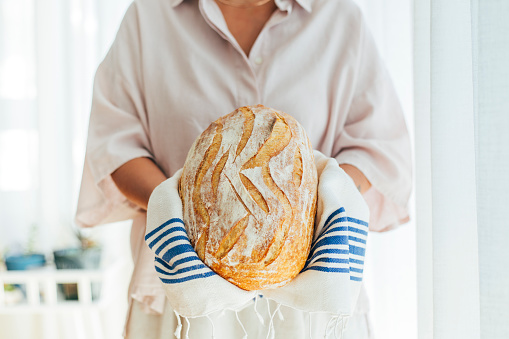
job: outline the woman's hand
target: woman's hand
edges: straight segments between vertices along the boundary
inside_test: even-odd
[[[118,188],[126,197],[130,201],[134,203],[146,211],[148,205],[148,201],[153,190],[161,183],[167,179],[165,175],[155,163],[149,158],[136,158],[126,162],[110,175]]]
[[[352,165],[346,164],[341,164],[340,167],[351,177],[360,193],[363,194],[371,187],[371,183],[369,181],[361,171],[356,167]]]

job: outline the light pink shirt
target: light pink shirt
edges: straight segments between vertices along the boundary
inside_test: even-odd
[[[396,226],[408,218],[406,207],[411,188],[411,160],[409,139],[401,107],[389,76],[358,7],[350,0],[275,0],[278,7],[258,37],[247,57],[229,31],[220,10],[213,0],[140,0],[134,2],[127,11],[113,46],[99,67],[96,75],[85,166],[77,215],[78,222],[86,227],[133,217],[132,244],[135,269],[130,290],[131,296],[159,313],[165,298],[153,269],[153,258],[143,242],[145,215],[126,200],[113,183],[110,174],[125,162],[137,157],[153,158],[168,177],[183,166],[188,150],[195,139],[211,122],[241,106],[261,104],[281,110],[295,117],[305,128],[314,148],[342,163],[352,164],[361,170],[374,186],[364,195],[371,210],[370,229],[376,231],[386,230]]]

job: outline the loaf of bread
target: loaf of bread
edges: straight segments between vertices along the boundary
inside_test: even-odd
[[[191,242],[201,260],[219,275],[241,288],[247,290],[260,290],[284,285],[297,275],[303,267],[308,255],[313,234],[317,195],[317,176],[311,144],[301,125],[291,115],[259,105],[255,107],[242,107],[212,123],[197,139],[190,150],[186,160],[179,184],[179,190],[183,205],[184,222]]]

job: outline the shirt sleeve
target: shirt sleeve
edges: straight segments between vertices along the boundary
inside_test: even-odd
[[[377,50],[374,40],[361,14],[359,34],[359,49],[357,61],[353,96],[343,128],[339,130],[336,136],[332,153],[337,160],[339,164],[349,164],[358,168],[367,178],[373,186],[364,195],[370,209],[370,231],[383,231],[388,230],[408,221],[408,202],[412,187],[411,156],[410,140],[402,109],[389,74]]]
[[[148,132],[141,73],[139,33],[136,4],[132,4],[127,11],[113,44],[97,71],[95,78],[85,161],[76,216],[78,225],[86,227],[133,218],[143,211],[126,199],[113,182],[111,173],[128,161],[140,157],[153,158]]]

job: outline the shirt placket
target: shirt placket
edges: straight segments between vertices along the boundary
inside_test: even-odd
[[[290,6],[279,7],[269,20],[260,33],[251,49],[249,56],[246,55],[234,37],[229,30],[222,14],[216,3],[212,0],[200,0],[200,10],[205,20],[209,25],[213,29],[224,39],[230,43],[235,52],[234,62],[235,72],[235,76],[237,80],[236,106],[252,105],[262,103],[263,83],[263,66],[268,58],[270,51],[264,46],[271,46],[267,43],[270,28],[276,25],[282,21],[290,14],[291,10]]]

